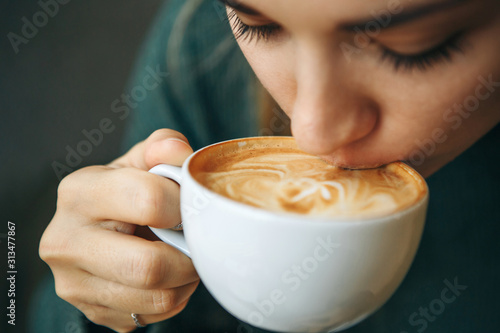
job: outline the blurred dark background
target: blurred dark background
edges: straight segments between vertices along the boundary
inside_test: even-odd
[[[98,127],[100,120],[110,115],[110,104],[122,94],[138,50],[156,11],[163,1],[157,0],[140,1],[122,0],[99,1],[95,0],[59,0],[62,4],[52,0],[42,0],[43,3],[58,3],[58,12],[51,16],[38,13],[44,10],[37,0],[0,0],[0,159],[0,268],[4,277],[7,271],[7,241],[6,237],[8,220],[16,224],[16,327],[7,326],[6,308],[8,300],[6,278],[2,278],[0,284],[2,294],[0,332],[24,332],[26,328],[26,316],[30,298],[39,280],[50,271],[38,257],[38,244],[42,233],[55,212],[56,194],[59,179],[53,169],[52,162],[57,161],[65,165],[68,145],[74,149],[81,140],[85,139],[81,130],[91,130]],[[123,123],[115,122],[116,128],[113,132],[104,136],[102,143],[92,149],[91,153],[78,164],[77,169],[89,165],[106,163],[119,155]],[[26,21],[38,23],[37,32],[23,27]]]

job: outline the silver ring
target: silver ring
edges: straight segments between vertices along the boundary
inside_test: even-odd
[[[178,231],[183,230],[183,224],[181,221],[179,224],[172,228],[172,230]]]
[[[138,315],[134,313],[131,313],[131,316],[134,321],[135,325],[139,328],[143,328],[147,326],[146,325],[142,325],[139,320],[138,317]]]

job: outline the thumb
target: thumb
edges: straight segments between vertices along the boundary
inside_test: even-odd
[[[144,170],[148,170],[159,164],[168,164],[177,166],[181,166],[184,161],[194,152],[188,142],[187,138],[179,132],[169,129],[161,129],[156,131],[145,140],[137,144],[124,155],[109,164],[112,167],[132,167]]]

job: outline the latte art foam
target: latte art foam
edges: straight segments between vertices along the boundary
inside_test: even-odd
[[[195,174],[195,178],[201,183],[212,190],[228,198],[253,206],[273,211],[313,215],[317,216],[346,217],[381,216],[406,208],[416,202],[422,196],[422,188],[415,185],[415,180],[402,169],[402,163],[397,163],[375,169],[359,170],[347,170],[333,166],[314,156],[304,153],[297,149],[280,147],[250,148],[220,155],[216,157],[212,156],[207,164]]]

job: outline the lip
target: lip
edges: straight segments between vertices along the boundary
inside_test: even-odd
[[[205,147],[193,153],[185,162],[186,167],[183,171],[185,177],[196,184],[200,193],[204,191],[221,201],[251,214],[260,214],[263,218],[271,216],[278,218],[303,220],[305,215],[293,213],[272,211],[263,208],[251,206],[233,199],[228,198],[206,187],[192,176],[191,171],[192,161],[205,151],[209,151],[219,146],[219,147],[229,143],[246,145],[248,141],[259,140],[265,139],[266,140],[293,140],[293,137],[251,137],[229,140],[213,144]],[[391,216],[397,216],[406,214],[427,201],[429,196],[429,190],[424,178],[414,169],[405,162],[398,160],[392,160],[385,163],[366,164],[361,167],[360,164],[354,164],[355,168],[350,164],[339,164],[333,163],[335,166],[347,169],[370,169],[394,162],[403,164],[414,177],[420,178],[425,188],[424,195],[417,200],[414,204],[402,210],[388,214],[376,215],[370,217],[362,216],[341,216],[335,218],[320,216],[307,216],[308,223],[315,221],[320,223],[331,222],[341,223],[346,222],[350,224],[354,222],[365,222],[369,220],[377,221],[386,219]],[[324,158],[331,159],[331,155]],[[323,159],[323,155],[318,157]],[[326,163],[331,163],[327,159]]]
[[[187,160],[187,166],[183,171],[183,178],[189,179],[189,182],[193,183],[198,193],[208,193],[213,198],[225,205],[228,211],[236,211],[243,212],[243,215],[253,215],[262,221],[267,221],[272,218],[273,223],[282,224],[285,229],[287,225],[293,224],[296,225],[326,225],[331,224],[348,226],[353,227],[369,223],[373,224],[384,223],[388,223],[394,219],[410,214],[419,209],[421,206],[426,205],[429,199],[429,190],[425,179],[421,178],[424,189],[421,197],[411,205],[401,210],[387,214],[368,216],[346,216],[330,217],[298,214],[289,212],[271,211],[264,208],[252,206],[224,196],[206,187],[193,177],[189,171],[189,164],[193,156]],[[418,172],[407,165],[406,166],[415,177],[419,177]]]
[[[398,159],[379,160],[372,162],[366,162],[366,160],[362,163],[357,162],[357,159],[350,157],[340,156],[335,154],[333,155],[323,155],[317,156],[326,162],[330,164],[341,168],[354,170],[361,169],[370,169],[377,168],[381,166],[395,162],[402,161]]]
[[[407,160],[401,151],[397,152],[390,152],[386,149],[381,149],[380,145],[375,143],[376,141],[365,138],[339,148],[333,151],[322,154],[314,154],[329,164],[346,169],[368,169],[375,168],[394,162],[403,161]]]

